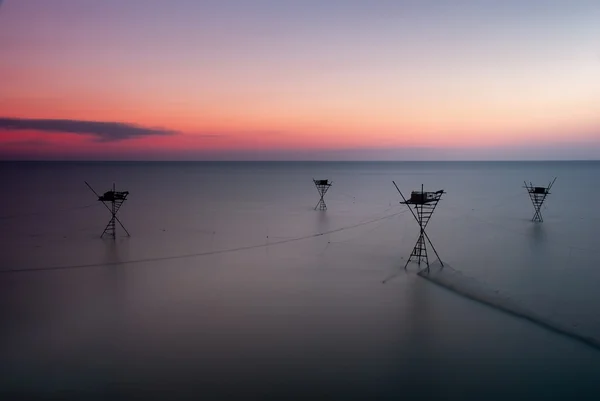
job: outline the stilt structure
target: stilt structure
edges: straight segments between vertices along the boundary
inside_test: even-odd
[[[327,208],[326,204],[324,200],[324,197],[326,193],[331,186],[332,182],[326,179],[324,180],[317,180],[313,179],[313,181],[319,193],[320,197],[319,201],[315,207],[314,210],[318,209],[321,210],[326,210]]]
[[[408,206],[415,219],[419,225],[420,229],[420,234],[416,244],[412,251],[410,256],[406,263],[404,268],[406,269],[409,263],[415,258],[420,267],[423,260],[426,265],[426,270],[429,271],[429,266],[426,243],[426,239],[443,267],[443,263],[431,241],[425,231],[427,225],[440,199],[445,192],[441,190],[434,192],[424,192],[422,185],[421,191],[413,191],[409,200],[404,197],[395,182],[393,182],[396,188],[402,197],[403,202],[399,202]],[[414,204],[415,213],[412,208]]]
[[[547,187],[538,187],[534,186],[531,182],[528,184],[524,182],[525,186],[523,187],[526,188],[529,194],[531,200],[534,207],[535,212],[532,221],[537,222],[544,222],[541,213],[541,208],[546,198],[550,194],[550,190],[556,180],[556,176],[553,181],[551,181]]]
[[[118,222],[129,237],[130,234],[118,218],[117,213],[125,201],[129,193],[128,191],[116,191],[114,182],[112,191],[106,191],[103,195],[99,195],[86,181],[85,183],[98,198],[98,201],[102,202],[104,206],[108,209],[111,214],[111,218],[105,228],[101,235],[101,239],[105,234],[111,236],[114,240],[116,237],[116,223]]]

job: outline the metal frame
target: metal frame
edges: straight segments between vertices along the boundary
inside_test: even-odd
[[[325,201],[324,202],[324,197],[326,193],[332,185],[333,182],[331,182],[328,180],[315,180],[313,177],[313,181],[319,193],[320,197],[319,201],[315,207],[314,210],[318,208],[323,211],[328,209],[327,208]]]
[[[524,186],[527,190],[531,200],[534,207],[535,212],[532,221],[535,222],[543,222],[543,218],[541,212],[541,208],[546,198],[550,194],[550,190],[556,180],[555,176],[554,180],[549,183],[548,187],[535,187],[531,182],[528,184],[524,181],[525,186]]]
[[[105,228],[101,235],[101,239],[106,234],[110,235],[114,240],[116,237],[116,223],[118,222],[128,236],[130,236],[130,234],[116,215],[127,198],[129,191],[124,191],[118,192],[115,188],[115,184],[113,183],[112,191],[107,191],[104,195],[100,195],[91,187],[89,183],[85,182],[88,187],[98,198],[111,214],[111,218]],[[112,204],[109,206],[106,204],[108,203]]]
[[[426,270],[429,271],[429,264],[427,252],[426,239],[443,267],[444,265],[440,257],[425,230],[438,203],[445,191],[441,190],[434,192],[424,192],[422,184],[419,200],[421,201],[407,200],[399,189],[394,180],[393,182],[404,202],[399,202],[408,206],[413,216],[419,225],[420,229],[420,234],[416,243],[404,267],[406,269],[413,258],[416,258],[418,265],[421,266],[421,261],[425,261],[426,265]],[[416,214],[412,209],[412,204],[416,208]]]

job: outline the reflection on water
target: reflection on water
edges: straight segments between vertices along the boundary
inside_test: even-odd
[[[402,268],[419,232],[412,216],[406,213],[348,230],[332,231],[403,211],[391,179],[408,191],[424,182],[430,188],[444,187],[448,192],[427,229],[443,260],[531,307],[553,311],[555,317],[591,330],[598,299],[594,284],[598,273],[583,262],[594,260],[590,250],[568,255],[574,245],[591,249],[585,238],[595,233],[595,226],[571,227],[573,210],[566,208],[557,183],[542,224],[531,225],[529,199],[521,186],[522,176],[547,178],[549,166],[511,164],[507,167],[457,165],[323,164],[261,165],[255,168],[233,164],[131,165],[79,165],[75,169],[57,165],[19,167],[29,185],[14,186],[14,202],[2,205],[6,214],[51,211],[31,217],[3,220],[1,267],[26,269],[51,266],[112,263],[106,266],[0,275],[0,317],[3,323],[0,345],[0,393],[48,395],[55,391],[78,400],[93,395],[108,399],[183,394],[210,399],[368,398],[521,399],[568,399],[577,388],[577,398],[597,399],[599,392],[600,352],[458,296],[415,275],[416,267]],[[74,209],[57,216],[53,211],[68,198],[65,208],[82,206],[90,199],[82,180],[111,183],[115,176],[132,197],[119,213],[133,237],[99,240],[107,212],[100,208]],[[311,176],[330,176],[336,181],[327,195],[327,212],[311,210],[317,200]],[[587,176],[595,174],[598,167],[558,166],[563,175]],[[53,184],[68,196],[37,203],[30,194],[52,191]],[[180,259],[176,256],[251,246],[257,248]],[[131,264],[113,263],[174,255],[171,259]],[[497,181],[492,192],[478,190],[492,179]],[[304,240],[274,245],[279,240],[300,237]],[[17,167],[1,167],[0,179]],[[381,280],[399,272],[398,276],[382,286]],[[576,185],[577,180],[565,180],[565,186]],[[578,275],[565,274],[569,269],[577,269]],[[495,208],[484,208],[493,199]]]
[[[548,246],[547,240],[547,236],[543,224],[539,223],[533,223],[528,230],[530,232],[527,236],[532,252],[537,253],[543,252]]]

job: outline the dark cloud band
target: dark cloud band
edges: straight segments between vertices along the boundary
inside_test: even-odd
[[[90,121],[63,119],[31,119],[9,118],[0,117],[0,129],[13,130],[30,130],[60,133],[69,133],[87,135],[91,135],[103,142],[108,142],[150,136],[157,136],[172,135],[176,133],[175,131],[159,128],[153,128],[118,122],[98,121]]]

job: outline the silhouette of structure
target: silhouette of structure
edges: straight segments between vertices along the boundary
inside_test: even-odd
[[[326,204],[324,200],[324,196],[331,186],[332,182],[326,179],[324,180],[317,180],[313,179],[313,181],[319,193],[320,197],[319,201],[315,207],[314,210],[318,209],[321,210],[326,210],[327,208]]]
[[[541,208],[546,198],[550,194],[550,190],[556,180],[556,176],[553,181],[551,181],[547,187],[538,187],[534,186],[531,182],[528,184],[524,182],[525,186],[524,186],[527,190],[534,207],[535,211],[532,221],[537,222],[544,222],[541,213]]]
[[[116,191],[114,182],[112,191],[106,191],[103,195],[99,195],[86,181],[85,183],[98,198],[109,211],[112,216],[101,235],[101,239],[106,234],[113,237],[111,238],[116,238],[116,223],[118,222],[129,237],[130,234],[116,215],[119,210],[127,198],[129,191]]]
[[[445,192],[441,190],[434,192],[424,192],[422,184],[421,191],[412,191],[410,199],[406,199],[393,180],[394,185],[402,197],[404,201],[399,203],[407,205],[420,227],[420,234],[416,244],[411,253],[411,254],[404,267],[405,269],[414,257],[420,267],[422,260],[426,263],[426,270],[429,271],[429,264],[427,252],[426,239],[443,267],[443,263],[427,234],[425,229],[436,207],[442,196]],[[414,204],[415,213],[412,208]]]

